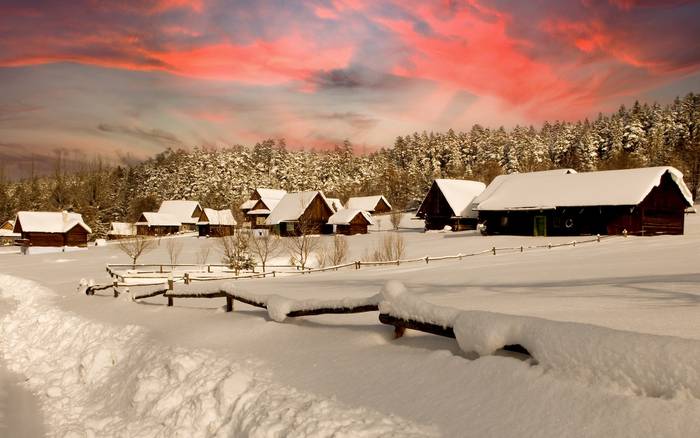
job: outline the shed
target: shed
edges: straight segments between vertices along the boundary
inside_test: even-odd
[[[144,212],[135,224],[137,232],[137,235],[154,236],[160,236],[178,233],[181,228],[181,223],[178,218],[171,214],[151,212]]]
[[[107,239],[112,240],[132,237],[136,235],[136,226],[134,223],[122,222],[112,222],[111,227],[107,234]]]
[[[472,208],[472,202],[486,187],[484,183],[468,180],[446,179],[435,179],[432,184],[417,212],[417,217],[425,220],[425,230],[440,230],[449,225],[453,231],[475,229],[478,221],[478,215]]]
[[[218,210],[208,208],[204,208],[198,222],[198,228],[199,236],[220,237],[233,235],[236,224],[232,211],[230,209]]]
[[[371,216],[368,212],[357,209],[341,209],[331,216],[328,220],[328,224],[336,226],[336,233],[339,234],[349,235],[360,234],[367,234],[368,225],[373,225],[374,223]]]
[[[180,223],[180,231],[196,231],[198,222],[202,212],[202,208],[198,201],[186,200],[167,200],[162,202],[162,203],[157,213],[168,214],[174,216]]]
[[[659,234],[683,234],[684,224],[684,210],[692,204],[692,196],[684,182],[682,173],[673,167],[663,166],[645,168],[578,173],[566,172],[544,172],[513,174],[496,178],[488,188],[474,201],[480,221],[489,233],[500,234],[543,235],[618,234],[626,230],[630,234],[648,235]]]
[[[17,215],[13,229],[14,233],[20,234],[22,239],[26,241],[29,246],[56,247],[69,246],[78,246],[83,247],[87,246],[88,236],[92,231],[88,225],[84,222],[81,214],[70,212],[53,212],[19,211]]]
[[[283,236],[293,235],[303,233],[309,234],[332,233],[332,227],[327,224],[329,218],[335,213],[322,192],[318,191],[306,191],[286,194],[272,211],[265,221],[265,225],[270,227],[272,231]]]
[[[354,197],[349,198],[345,208],[362,210],[374,214],[390,212],[392,208],[387,199],[382,195],[372,195],[374,196]]]

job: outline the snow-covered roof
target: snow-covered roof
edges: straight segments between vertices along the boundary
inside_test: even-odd
[[[513,174],[498,177],[492,182],[493,188],[489,188],[475,200],[476,209],[482,211],[506,210],[547,209],[559,207],[606,206],[621,205],[637,205],[647,196],[652,189],[660,184],[662,176],[668,172],[688,203],[692,206],[692,197],[689,190],[683,181],[683,174],[672,166],[577,173],[560,173],[545,172]]]
[[[255,191],[259,194],[261,198],[266,198],[280,200],[284,197],[287,192],[284,190],[278,189],[260,188],[256,188]]]
[[[135,224],[131,223],[123,222],[111,222],[111,228],[108,233],[108,235],[128,236],[135,235],[136,231]]]
[[[141,214],[145,221],[138,221],[135,225],[162,226],[175,226],[180,227],[182,223],[177,217],[171,214],[155,212],[145,212]]]
[[[383,200],[390,209],[391,206],[387,199],[382,195],[373,195],[375,196],[353,197],[349,198],[345,208],[351,209],[352,208],[370,212],[374,211],[378,203]]]
[[[268,209],[264,209],[260,208],[262,209],[254,209],[250,210],[245,214],[250,215],[257,215],[270,214],[271,212],[272,211]]]
[[[167,200],[163,201],[157,213],[169,214],[174,216],[182,223],[196,223],[199,217],[195,212],[198,206],[201,210],[200,202],[188,200]]]
[[[211,225],[215,225],[232,226],[237,225],[232,212],[230,209],[218,210],[208,208],[204,208],[204,213],[208,219],[208,223]]]
[[[254,207],[258,200],[249,199],[251,200],[247,200],[240,205],[240,209],[243,210],[248,210]]]
[[[265,207],[271,211],[277,206],[281,199],[264,197],[257,201],[263,203]]]
[[[372,225],[375,223],[369,213],[365,211],[357,209],[341,209],[330,217],[327,224],[336,225],[349,225],[352,220],[359,214],[365,217],[369,224]]]
[[[15,233],[13,230],[0,228],[0,237],[19,237],[22,235],[19,233]]]
[[[64,233],[79,225],[89,233],[93,233],[90,227],[84,222],[81,214],[70,212],[48,212],[26,211],[21,211],[17,213],[17,219],[15,225],[15,231],[20,231],[16,229],[20,225],[23,232]]]
[[[341,209],[345,208],[339,198],[326,198],[329,203],[333,208],[333,210],[337,212]]]
[[[577,173],[574,169],[566,168],[561,169],[557,169],[542,171],[523,173],[515,173],[499,175],[495,178],[491,182],[480,195],[475,198],[472,205],[475,208],[483,201],[489,198],[500,187],[503,182],[512,177],[518,178],[529,177],[536,177],[556,175],[574,174]]]
[[[319,195],[329,208],[333,211],[332,207],[328,202],[322,192],[318,191],[307,191],[303,192],[299,192],[287,193],[280,201],[275,208],[266,219],[265,225],[276,225],[282,222],[295,221],[299,219],[306,210],[316,196]]]
[[[6,221],[0,225],[0,230],[4,229],[9,230],[13,230],[14,228],[15,220],[8,220]]]
[[[486,187],[484,183],[476,181],[452,179],[436,179],[434,182],[448,203],[453,212],[453,216],[458,217],[476,217],[476,213],[472,208],[472,202],[479,194],[483,192]]]

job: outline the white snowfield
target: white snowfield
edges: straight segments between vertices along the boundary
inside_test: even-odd
[[[600,437],[695,437],[700,429],[698,345],[700,341],[700,215],[687,215],[685,236],[617,237],[580,245],[486,254],[457,260],[444,260],[261,279],[192,283],[193,288],[230,287],[234,293],[267,300],[268,310],[236,302],[232,313],[223,312],[224,299],[175,299],[171,308],[160,295],[135,304],[127,292],[115,300],[109,290],[87,297],[76,288],[81,277],[108,284],[104,264],[129,261],[114,244],[66,254],[0,254],[2,299],[17,300],[16,310],[0,320],[0,347],[5,365],[28,378],[26,384],[38,397],[50,436],[333,436]],[[570,243],[572,237],[481,236],[471,232],[421,233],[422,223],[404,217],[400,234],[406,239],[406,259],[473,253],[490,248]],[[393,339],[393,328],[379,323],[377,312],[281,318],[292,309],[354,305],[372,301],[393,314],[454,327],[457,340],[409,330],[402,338]],[[356,260],[379,243],[387,231],[348,237],[350,260]],[[212,239],[177,237],[185,242],[181,263],[194,263],[202,247],[213,245]],[[523,360],[498,350],[513,343],[523,345],[534,358]],[[142,263],[164,263],[168,257],[163,245],[138,261]],[[213,248],[208,262],[218,264],[220,257]]]

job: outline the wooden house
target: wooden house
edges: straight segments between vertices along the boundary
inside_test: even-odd
[[[17,214],[13,231],[20,235],[25,244],[29,246],[50,247],[61,247],[65,246],[78,247],[86,247],[91,229],[84,221],[81,214],[69,212],[48,212],[22,211]]]
[[[620,234],[624,232],[641,235],[666,234],[684,234],[684,210],[692,204],[692,197],[678,170],[672,167],[653,167],[646,168],[578,173],[569,171],[525,173],[498,176],[474,202],[480,221],[488,233],[544,236],[551,235]]]
[[[466,180],[444,179],[435,179],[432,184],[417,212],[416,216],[424,220],[426,230],[441,230],[448,225],[454,231],[470,229],[475,229],[478,221],[478,215],[471,207],[475,197],[484,191],[486,185],[480,182]]]
[[[10,245],[14,244],[15,240],[21,238],[21,236],[19,233],[15,233],[14,230],[15,220],[6,220],[0,227],[0,245]]]
[[[218,210],[208,208],[204,208],[198,222],[198,231],[200,237],[220,237],[233,235],[235,230],[236,222],[230,209]]]
[[[264,222],[280,201],[280,199],[270,198],[265,197],[254,201],[255,203],[251,209],[246,212],[246,221],[250,223],[252,229],[262,229],[267,228]]]
[[[266,219],[265,224],[273,232],[283,236],[295,235],[303,233],[307,234],[332,233],[332,226],[328,226],[328,220],[335,212],[321,191],[307,191],[303,192],[288,193],[282,198]]]
[[[177,218],[180,222],[180,231],[197,231],[197,222],[198,222],[202,212],[202,208],[198,201],[184,200],[167,200],[162,202],[160,207],[158,213],[171,215]]]
[[[254,208],[259,200],[264,198],[268,200],[274,200],[278,201],[284,197],[287,192],[284,190],[279,189],[259,188],[255,188],[251,194],[248,200],[247,200],[241,204],[240,209],[244,216],[244,218],[247,213]]]
[[[137,235],[144,236],[161,236],[178,233],[181,228],[181,223],[178,218],[171,214],[151,212],[143,212],[140,217],[139,220],[135,223]]]
[[[358,209],[341,209],[331,216],[328,221],[328,224],[335,226],[335,232],[338,234],[350,235],[359,234],[367,234],[369,225],[373,225],[374,223],[369,213]]]
[[[112,222],[110,229],[107,234],[107,238],[110,240],[114,240],[119,239],[128,238],[132,237],[136,235],[136,226],[134,223],[122,222]]]
[[[357,209],[374,214],[389,213],[392,208],[387,199],[382,195],[373,195],[375,196],[353,197],[349,198],[345,207],[349,209]]]

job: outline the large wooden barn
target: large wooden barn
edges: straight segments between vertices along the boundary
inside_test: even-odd
[[[235,230],[236,222],[230,209],[218,210],[208,208],[204,208],[198,222],[198,231],[200,237],[208,236],[209,237],[220,237],[233,235]]]
[[[473,199],[485,190],[485,184],[476,181],[449,179],[435,179],[432,184],[417,212],[417,217],[425,220],[425,230],[441,230],[448,225],[454,231],[470,229],[475,229],[478,221],[478,215],[471,207]]]
[[[17,213],[13,231],[19,234],[25,245],[39,247],[86,247],[91,229],[84,221],[81,214],[69,212],[50,212],[22,211]]]
[[[674,167],[652,167],[635,169],[577,173],[567,170],[556,172],[541,172],[507,175],[496,178],[474,202],[479,215],[479,219],[488,233],[544,236],[549,235],[620,234],[624,232],[641,235],[666,234],[684,234],[684,210],[692,204],[692,197],[682,178],[682,174]]]
[[[369,213],[358,209],[340,209],[328,219],[328,225],[333,225],[337,234],[351,235],[358,234],[367,234],[369,225],[373,225],[374,223]]]
[[[179,233],[181,227],[181,221],[175,216],[170,214],[153,212],[143,212],[140,217],[139,220],[135,223],[137,235],[144,236],[161,236]]]
[[[374,214],[388,213],[392,210],[392,206],[383,195],[372,195],[374,196],[354,197],[349,198],[346,204],[345,208],[352,209],[357,209]]]
[[[282,236],[294,235],[304,232],[308,234],[331,233],[333,227],[328,225],[328,220],[335,212],[321,191],[307,191],[301,192],[287,193],[280,201],[265,221],[265,225],[269,227],[271,231]]]
[[[197,222],[198,222],[202,212],[202,208],[198,201],[186,200],[168,200],[163,201],[158,211],[161,214],[168,214],[174,216],[180,223],[180,231],[197,231]]]

